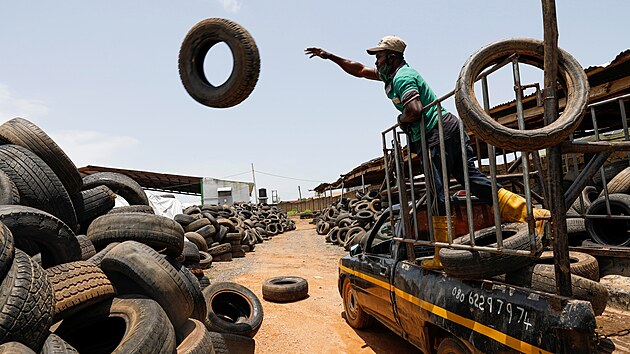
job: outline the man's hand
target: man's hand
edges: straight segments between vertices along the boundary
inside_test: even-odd
[[[320,48],[312,47],[310,47],[305,49],[305,55],[310,55],[309,59],[310,58],[312,58],[316,56],[321,58],[324,59],[329,59],[331,54],[328,52]]]

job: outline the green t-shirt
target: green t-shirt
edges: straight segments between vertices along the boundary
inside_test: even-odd
[[[419,99],[423,107],[425,107],[439,98],[417,71],[405,63],[396,72],[393,78],[385,83],[385,90],[388,98],[391,99],[395,107],[401,112],[403,112],[405,104],[413,99]],[[425,128],[427,133],[436,126],[438,121],[437,106],[432,106],[427,110],[423,110],[425,117]],[[411,124],[411,140],[414,142],[420,140],[421,136],[420,131],[420,120]],[[442,115],[443,117],[447,112],[442,106]]]

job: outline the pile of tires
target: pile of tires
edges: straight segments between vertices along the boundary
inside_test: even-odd
[[[254,251],[256,245],[286,231],[295,230],[295,222],[287,217],[286,213],[274,206],[245,203],[239,203],[231,206],[211,204],[198,206],[190,206],[174,217],[175,221],[180,224],[185,231],[185,236],[189,250],[185,262],[194,262],[201,259],[200,269],[205,269],[214,261],[230,261],[234,258],[245,257],[246,252]]]
[[[319,235],[325,235],[325,241],[342,247],[346,250],[350,250],[352,246],[359,243],[381,214],[381,202],[378,191],[374,190],[367,193],[356,192],[356,198],[351,199],[343,198],[338,202],[324,209],[313,221],[316,226],[316,230]]]
[[[254,303],[258,300],[244,290],[230,285],[216,285],[214,289],[229,288],[231,296],[220,306],[211,307],[203,293],[200,279],[194,275],[194,261],[186,258],[187,244],[182,226],[170,218],[154,215],[145,194],[136,182],[125,176],[108,173],[95,174],[81,178],[75,166],[55,142],[38,127],[25,119],[17,118],[0,125],[0,276],[0,352],[47,353],[104,352],[198,353],[225,352],[232,343],[241,343],[243,336],[253,352],[253,336],[262,321],[262,307],[242,306],[234,318],[217,312],[234,311],[238,303]],[[116,195],[123,196],[132,206],[113,208]],[[238,323],[238,331],[228,325]],[[233,341],[225,336],[238,336]]]

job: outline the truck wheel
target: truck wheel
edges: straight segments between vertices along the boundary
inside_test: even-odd
[[[449,337],[442,340],[439,345],[437,350],[437,354],[471,354],[471,352],[461,341],[453,337]]]
[[[534,262],[535,258],[531,257],[475,251],[470,250],[442,248],[439,253],[445,272],[450,276],[467,279],[475,279],[494,276],[517,270]],[[527,223],[507,223],[501,225],[504,249],[530,250],[530,241]],[[496,240],[496,229],[494,226],[474,232],[475,245],[482,246],[497,247]],[[452,240],[453,242],[467,245],[471,244],[469,234]],[[537,242],[537,249],[542,250],[542,242],[539,236]]]
[[[369,327],[373,321],[372,317],[363,311],[359,303],[356,290],[352,288],[352,284],[348,278],[344,279],[343,292],[343,298],[345,317],[348,324],[353,328],[360,329]]]
[[[577,60],[565,51],[559,48],[558,53],[558,81],[563,82],[567,96],[566,105],[557,120],[547,126],[530,130],[521,130],[508,127],[503,125],[487,114],[479,103],[475,95],[474,86],[477,76],[485,69],[516,53],[520,56],[518,61],[542,68],[543,64],[544,50],[542,41],[533,39],[507,39],[491,43],[483,47],[471,56],[464,65],[457,81],[455,93],[456,107],[467,128],[471,130],[483,140],[495,146],[513,151],[525,150],[533,151],[552,146],[563,140],[577,128],[583,118],[588,100],[589,86],[586,74]]]
[[[260,59],[258,50],[253,38],[243,27],[229,20],[220,18],[209,18],[199,22],[186,34],[179,53],[179,74],[185,89],[193,99],[206,106],[216,108],[227,108],[237,105],[249,96],[253,90],[258,80],[260,69]],[[209,50],[216,44],[221,42],[227,44],[233,54],[233,70],[227,81],[219,86],[212,85],[208,80],[204,72],[204,59]]]

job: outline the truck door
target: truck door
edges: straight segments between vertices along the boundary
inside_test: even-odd
[[[358,294],[360,303],[372,314],[391,327],[397,327],[396,325],[391,298],[391,275],[395,262],[391,250],[393,234],[390,222],[383,216],[375,226],[373,231],[367,239],[365,251],[363,255],[357,264],[357,270],[362,276],[358,279],[357,284],[363,291]]]

